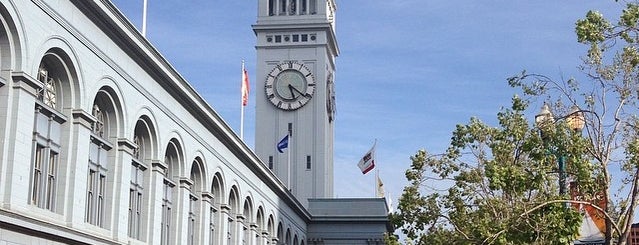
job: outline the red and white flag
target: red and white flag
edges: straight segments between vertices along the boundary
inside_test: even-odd
[[[249,91],[249,82],[248,73],[246,69],[243,69],[242,76],[241,92],[242,96],[242,106],[246,106],[248,105]]]
[[[372,170],[375,166],[375,162],[374,157],[376,142],[371,149],[365,154],[359,162],[358,166],[364,175],[365,174]]]

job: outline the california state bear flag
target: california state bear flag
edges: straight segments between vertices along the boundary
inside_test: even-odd
[[[364,175],[365,174],[372,170],[375,166],[374,156],[376,143],[372,146],[372,148],[362,157],[363,158],[359,161],[358,166]]]

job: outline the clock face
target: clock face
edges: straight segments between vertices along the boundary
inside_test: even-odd
[[[267,75],[265,89],[267,98],[272,104],[281,109],[286,110],[295,110],[300,108],[310,101],[315,91],[315,83],[313,74],[305,65],[296,62],[291,61],[279,64]]]

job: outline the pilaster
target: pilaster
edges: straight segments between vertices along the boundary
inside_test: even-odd
[[[172,229],[177,231],[175,235],[175,238],[177,242],[176,244],[187,244],[188,225],[187,221],[191,187],[193,183],[190,179],[182,177],[178,179],[178,187],[177,189],[178,195],[175,196],[174,208],[176,208],[175,212],[174,223],[176,227]]]
[[[2,157],[7,160],[2,163],[2,173],[0,186],[2,186],[0,196],[3,197],[2,201],[5,208],[10,208],[26,211],[28,202],[31,160],[32,156],[34,120],[34,109],[37,92],[42,87],[41,83],[27,74],[22,72],[12,74],[13,81],[9,95],[12,99],[11,110],[11,114],[8,119],[7,126],[11,129],[4,138],[9,139],[16,139],[2,147],[6,150],[6,156]]]
[[[229,233],[230,229],[229,228],[233,221],[232,217],[230,214],[231,209],[229,205],[224,204],[220,204],[220,224],[219,231],[221,241],[222,239],[221,245],[232,245],[230,242],[231,238]]]
[[[117,138],[117,151],[114,165],[109,167],[114,169],[108,169],[113,172],[107,176],[113,178],[112,200],[110,200],[112,205],[111,212],[111,231],[114,238],[118,241],[124,241],[128,240],[128,213],[129,195],[131,175],[131,171],[130,171],[133,158],[133,150],[138,147],[131,141],[125,138]]]
[[[153,160],[151,163],[150,178],[148,186],[148,200],[149,206],[147,209],[148,213],[147,228],[147,238],[148,244],[161,244],[161,233],[162,211],[162,206],[164,174],[168,166],[159,160]]]
[[[208,192],[202,192],[201,195],[200,207],[199,218],[200,223],[198,233],[200,238],[199,240],[201,244],[213,244],[209,239],[211,235],[209,234],[210,230],[209,224],[211,223],[211,218],[210,211],[212,207],[213,203],[213,197],[212,193]]]
[[[74,173],[64,177],[68,181],[65,207],[66,213],[65,217],[69,225],[73,225],[84,224],[86,207],[87,169],[89,158],[89,150],[90,152],[89,140],[91,136],[91,126],[96,120],[91,114],[81,109],[72,110],[72,119],[71,131],[72,138],[69,140],[71,148],[68,162],[73,164],[68,164],[67,168],[60,173]]]

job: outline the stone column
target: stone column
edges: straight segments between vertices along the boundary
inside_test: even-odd
[[[150,177],[148,183],[145,187],[149,187],[147,192],[148,208],[144,211],[148,211],[148,219],[146,222],[146,235],[148,244],[161,244],[162,203],[164,183],[164,180],[167,167],[162,161],[155,160],[151,162],[151,171],[149,175]]]
[[[258,245],[259,243],[260,234],[259,234],[257,229],[258,227],[259,226],[255,223],[251,223],[250,226],[249,238],[250,240],[249,244],[252,245]]]
[[[128,213],[129,195],[131,175],[131,167],[133,156],[133,151],[138,147],[131,140],[124,138],[120,138],[117,142],[117,149],[115,161],[113,165],[108,167],[113,168],[108,170],[112,172],[110,176],[112,179],[107,181],[112,182],[111,199],[106,199],[111,206],[111,213],[110,217],[111,231],[114,238],[118,241],[128,241],[128,224],[129,220]],[[104,216],[109,216],[107,212]]]
[[[229,225],[230,227],[233,221],[230,214],[230,206],[229,206],[225,204],[220,204],[220,220],[221,220],[218,234],[220,234],[221,245],[232,245],[234,244],[230,244],[230,232]]]
[[[176,207],[174,221],[175,226],[172,230],[176,231],[175,236],[177,243],[175,244],[187,244],[188,228],[188,221],[187,223],[189,209],[191,189],[193,183],[190,179],[186,178],[180,178],[179,183],[178,192],[175,199],[174,207]]]
[[[59,176],[67,181],[67,185],[68,192],[66,196],[67,200],[65,203],[66,221],[74,227],[83,226],[85,221],[86,203],[87,173],[87,168],[89,160],[89,140],[91,136],[91,126],[96,120],[90,113],[80,109],[72,111],[73,121],[71,128],[71,133],[72,137],[69,141],[71,145],[69,154],[67,163],[71,163],[64,169],[59,169],[61,174],[66,176]]]
[[[199,231],[199,238],[200,244],[213,244],[210,240],[211,235],[210,224],[212,222],[211,218],[210,211],[213,205],[213,195],[209,192],[204,192],[201,194],[200,211],[200,219],[201,223]]]
[[[0,116],[11,126],[1,129],[3,130],[11,128],[0,142],[1,149],[0,154],[8,153],[2,156],[0,163],[1,168],[0,195],[2,198],[3,207],[28,212],[31,169],[32,149],[33,145],[34,111],[37,92],[43,86],[40,82],[25,73],[12,73],[13,82],[11,87],[5,87],[2,89],[9,89],[6,102],[1,105],[3,111],[11,112],[11,114],[5,114]],[[10,141],[4,141],[7,139],[13,139]]]
[[[235,232],[234,236],[237,242],[235,243],[238,244],[243,245],[247,245],[249,241],[246,240],[246,232],[248,232],[248,230],[245,224],[246,219],[245,218],[242,214],[236,214],[235,225]]]

